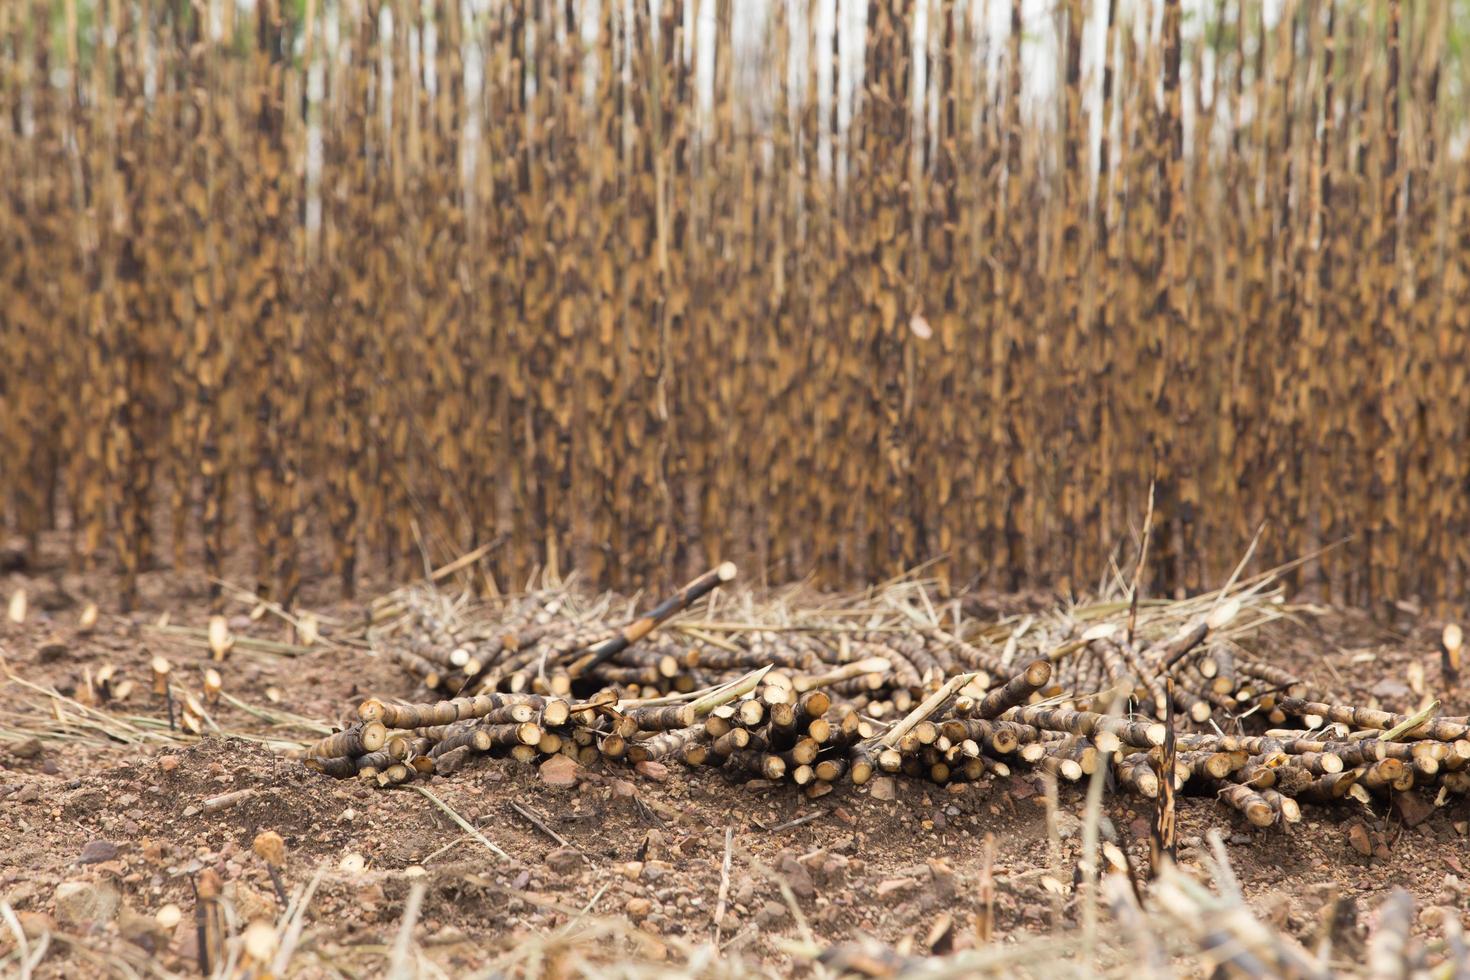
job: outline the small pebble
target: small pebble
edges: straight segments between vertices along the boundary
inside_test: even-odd
[[[782,920],[788,916],[789,911],[784,904],[774,901],[767,901],[755,918],[757,923],[763,925],[773,924]]]
[[[98,839],[87,842],[84,846],[78,859],[79,864],[94,864],[112,860],[118,856],[119,851],[117,845],[110,841]]]

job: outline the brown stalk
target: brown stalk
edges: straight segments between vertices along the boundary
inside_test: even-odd
[[[381,722],[373,721],[359,724],[340,732],[327,736],[315,743],[306,750],[306,756],[322,759],[357,756],[376,751],[382,748],[387,738],[387,730]]]
[[[1173,679],[1167,679],[1166,712],[1164,719],[1167,731],[1160,753],[1154,760],[1159,787],[1150,839],[1150,872],[1156,877],[1166,863],[1172,863],[1175,858],[1177,812],[1175,802],[1174,779],[1177,757],[1173,709]]]

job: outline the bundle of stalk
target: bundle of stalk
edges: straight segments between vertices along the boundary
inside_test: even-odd
[[[475,755],[493,755],[530,763],[560,753],[584,765],[625,756],[630,742],[688,727],[715,708],[748,692],[759,682],[760,671],[741,681],[668,706],[641,706],[622,703],[605,694],[580,702],[528,693],[487,693],[422,705],[369,698],[358,707],[358,723],[313,745],[306,753],[306,765],[332,776],[369,778],[384,786],[404,783],[419,775],[453,772]]]
[[[397,596],[399,619],[393,631],[374,633],[375,645],[419,680],[429,694],[531,693],[564,698],[572,696],[574,684],[586,691],[620,684],[628,689],[693,692],[696,679],[683,673],[667,638],[654,632],[665,622],[737,575],[734,564],[725,563],[690,582],[654,608],[618,629],[610,629],[593,614],[568,615],[569,597],[559,590],[532,594],[492,619],[467,618],[436,593],[410,592]]]
[[[1110,705],[1118,693],[1127,694],[1130,712],[1163,720],[1165,679],[1174,679],[1174,706],[1191,721],[1229,726],[1240,713],[1274,710],[1274,696],[1305,693],[1295,680],[1248,651],[1238,642],[1286,613],[1270,574],[1185,601],[1131,603],[1122,596],[1105,595],[1093,602],[987,624],[962,619],[963,600],[944,602],[922,581],[902,581],[856,595],[815,601],[801,593],[749,606],[743,615],[715,621],[675,622],[673,631],[692,642],[683,664],[704,679],[765,664],[794,676],[816,674],[874,656],[887,660],[893,669],[880,682],[852,678],[833,693],[850,700],[867,717],[881,721],[900,717],[951,676],[972,672],[976,690],[985,691],[1042,657],[1054,664],[1052,680],[1032,700],[1060,698],[1066,708],[1095,711]]]
[[[671,680],[679,673],[675,659],[647,650],[629,650],[667,620],[736,576],[735,566],[728,562],[694,580],[608,637],[597,627],[553,619],[555,605],[523,606],[511,620],[516,628],[493,633],[464,627],[450,614],[452,606],[413,602],[413,593],[401,594],[409,635],[390,654],[431,691],[455,684],[462,696],[430,703],[405,703],[371,698],[359,705],[357,722],[306,749],[307,765],[336,777],[367,776],[384,785],[406,782],[416,774],[449,770],[469,754],[494,752],[525,761],[560,752],[587,763],[603,754],[618,756],[617,746],[640,733],[688,725],[719,702],[708,691],[703,702],[672,705],[661,711],[626,704],[609,682],[643,666],[645,681]],[[573,681],[599,688],[586,702],[570,702]],[[738,697],[739,685],[725,685],[730,693],[715,696]]]
[[[492,610],[489,616],[466,616],[436,593],[412,592],[398,596],[401,615],[393,630],[374,633],[374,645],[414,675],[427,695],[506,692],[588,696],[608,687],[622,699],[636,700],[690,692],[724,683],[759,666],[772,665],[791,680],[843,673],[831,683],[874,719],[904,713],[926,693],[960,670],[975,672],[980,683],[1004,672],[996,657],[936,628],[911,629],[904,623],[853,624],[817,611],[804,612],[799,622],[770,621],[769,613],[732,627],[728,622],[686,624],[675,620],[673,633],[650,631],[667,616],[677,613],[733,567],[725,566],[691,583],[692,594],[683,602],[676,596],[626,627],[612,630],[601,618],[602,611],[572,611],[568,595],[557,592],[537,593],[506,609]],[[883,684],[850,665],[877,659],[887,660],[892,672]]]
[[[313,766],[339,776],[365,773],[385,784],[452,769],[479,753],[530,761],[561,752],[583,764],[672,762],[719,768],[732,778],[791,782],[818,797],[843,780],[860,785],[885,772],[943,783],[972,781],[1029,769],[1074,782],[1101,770],[1115,789],[1155,800],[1178,793],[1211,795],[1256,827],[1297,822],[1302,802],[1323,804],[1422,787],[1444,796],[1470,790],[1470,742],[1462,725],[1310,700],[1305,684],[1249,651],[1250,636],[1285,612],[1268,576],[1187,601],[1131,603],[1116,597],[990,625],[962,621],[919,582],[892,583],[882,591],[815,600],[795,591],[757,602],[738,596],[696,618],[688,606],[734,575],[722,565],[620,629],[605,625],[611,599],[583,607],[565,590],[534,594],[478,616],[433,594],[405,593],[397,648],[442,670],[415,673],[426,686],[460,696],[416,705],[371,698],[361,706],[355,724],[308,751]],[[1284,728],[1290,716],[1303,718],[1302,729]]]

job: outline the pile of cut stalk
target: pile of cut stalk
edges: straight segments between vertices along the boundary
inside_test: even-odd
[[[420,687],[410,701],[381,696],[362,701],[351,724],[306,749],[306,765],[335,777],[371,779],[386,787],[457,769],[485,754],[532,763],[560,753],[582,765],[668,763],[716,767],[735,778],[791,782],[814,798],[887,772],[943,784],[1005,776],[1024,766],[1073,783],[1097,773],[1110,787],[1156,801],[1180,793],[1214,796],[1257,827],[1298,822],[1301,802],[1322,803],[1424,789],[1442,805],[1450,795],[1470,792],[1470,718],[1434,717],[1437,701],[1412,716],[1332,702],[1268,659],[1257,643],[1265,625],[1293,614],[1271,571],[1185,601],[1141,600],[1120,582],[1096,602],[986,622],[973,597],[939,598],[931,583],[908,577],[848,597],[816,596],[798,588],[763,597],[715,592],[736,576],[729,563],[702,575],[644,614],[617,616],[613,596],[591,600],[563,586],[487,602],[426,587],[400,589],[376,602],[367,637],[376,653],[400,663]],[[1443,668],[1448,680],[1459,669],[1463,636],[1453,625],[1443,632]]]

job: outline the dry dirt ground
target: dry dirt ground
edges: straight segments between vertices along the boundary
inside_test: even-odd
[[[318,879],[288,973],[305,976],[380,975],[387,969],[412,886],[427,886],[412,932],[414,961],[427,973],[554,968],[565,947],[588,942],[587,955],[680,965],[693,947],[713,940],[728,832],[732,844],[726,913],[718,933],[727,968],[784,974],[808,968],[796,941],[807,935],[819,945],[865,934],[921,951],[937,919],[952,915],[954,946],[969,944],[986,832],[996,834],[997,934],[1005,944],[1068,924],[1083,788],[1062,786],[1054,850],[1040,781],[1031,775],[951,787],[884,779],[809,802],[787,785],[729,783],[717,772],[672,768],[656,780],[622,767],[586,769],[573,787],[546,786],[534,768],[492,759],[422,785],[509,857],[498,857],[417,789],[385,790],[319,775],[247,738],[218,736],[196,741],[159,732],[157,745],[29,739],[34,693],[13,678],[74,693],[84,673],[110,663],[134,690],[107,711],[160,720],[166,705],[151,693],[148,659],[158,653],[173,661],[175,683],[196,691],[210,655],[202,642],[151,630],[165,612],[172,623],[203,627],[209,612],[202,582],[162,571],[145,574],[142,609],[120,615],[106,575],[71,576],[59,557],[0,576],[5,597],[25,587],[30,605],[23,624],[0,620],[0,655],[7,676],[0,718],[0,889],[33,953],[46,942],[35,976],[197,974],[194,882],[201,869],[215,869],[238,921],[280,913],[266,865],[251,851],[256,833],[274,829],[287,843],[283,883],[289,894]],[[1220,827],[1247,897],[1262,917],[1310,943],[1333,892],[1355,905],[1363,933],[1393,886],[1409,888],[1420,906],[1451,906],[1467,919],[1470,807],[1462,797],[1427,815],[1417,807],[1310,807],[1292,832],[1254,830],[1210,799],[1183,798],[1179,817],[1182,865],[1200,866],[1206,829]],[[1401,710],[1416,700],[1407,682],[1419,662],[1431,691],[1440,685],[1434,622],[1406,619],[1393,628],[1370,625],[1361,615],[1332,612],[1266,637],[1272,657],[1336,694]],[[226,691],[245,705],[330,722],[368,693],[407,696],[410,685],[398,669],[359,650],[325,647],[298,657],[257,652],[241,644],[220,667]],[[1119,795],[1104,807],[1140,867],[1146,862],[1148,810]],[[223,702],[211,712],[221,731],[247,736],[306,737]],[[230,623],[236,634],[281,639],[281,623],[269,616],[253,622],[237,602]],[[306,603],[344,620],[362,610],[309,592]],[[241,788],[255,791],[231,807],[205,814],[203,801]],[[1470,713],[1470,691],[1442,692],[1448,714]],[[95,630],[79,631],[79,614],[89,601],[102,609]],[[160,928],[157,912],[171,903],[183,914],[173,928]],[[1375,853],[1365,857],[1350,842],[1360,824]],[[16,949],[13,929],[0,924],[0,954]],[[1432,916],[1416,928],[1433,935]]]

